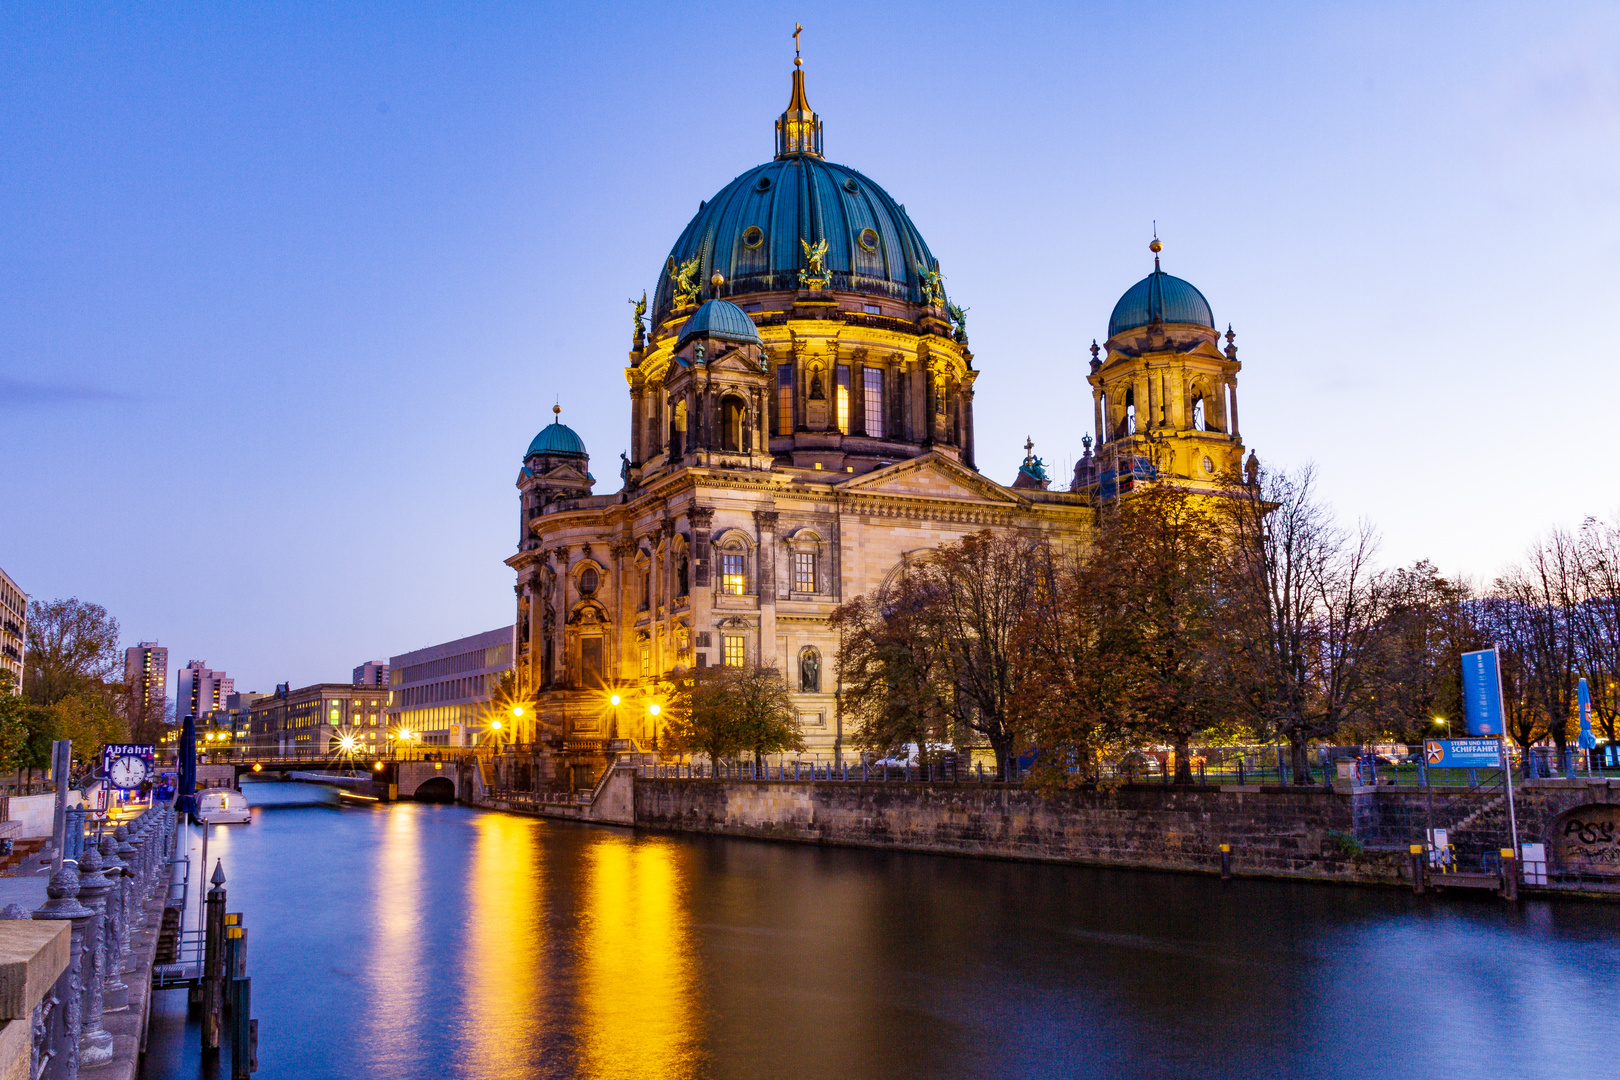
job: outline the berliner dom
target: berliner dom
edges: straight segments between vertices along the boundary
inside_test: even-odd
[[[1104,347],[1093,343],[1089,371],[1096,443],[1082,430],[1052,433],[1070,451],[1085,446],[1066,490],[1058,490],[1029,439],[1017,474],[1004,484],[978,472],[973,407],[980,377],[962,309],[946,292],[940,261],[897,200],[869,175],[827,159],[825,122],[809,105],[805,71],[795,56],[787,108],[775,119],[773,158],[744,172],[698,206],[635,307],[625,378],[629,415],[616,490],[598,493],[585,445],[555,414],[529,446],[519,473],[518,550],[505,561],[516,575],[518,677],[538,706],[518,741],[535,747],[540,781],[568,787],[595,778],[611,755],[659,753],[658,692],[672,675],[716,665],[766,665],[782,672],[811,753],[829,755],[847,747],[834,672],[837,637],[827,621],[840,603],[877,590],[911,557],[975,532],[1013,530],[1084,545],[1099,506],[1144,482],[1207,485],[1240,462],[1233,335],[1223,348],[1210,305],[1194,286],[1161,271],[1156,237],[1153,272],[1124,293],[1110,316]],[[995,363],[999,384],[1012,394],[1017,359],[1002,357]]]

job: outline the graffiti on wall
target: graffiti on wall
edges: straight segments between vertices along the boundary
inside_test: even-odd
[[[1572,869],[1586,869],[1620,875],[1620,804],[1596,804],[1574,808],[1556,819],[1548,839],[1554,865]]]

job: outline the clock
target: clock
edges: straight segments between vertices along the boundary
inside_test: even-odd
[[[115,745],[105,748],[104,773],[110,786],[126,791],[138,788],[151,777],[154,747],[139,745]]]

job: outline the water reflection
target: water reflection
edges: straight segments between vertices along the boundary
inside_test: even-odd
[[[1311,1077],[1511,1075],[1519,1079],[1607,1075],[1620,1030],[1612,1002],[1620,971],[1612,906],[1423,901],[1399,892],[1196,878],[641,834],[435,806],[260,809],[253,825],[215,830],[209,856],[223,855],[232,909],[245,913],[261,1035],[259,1080],[606,1078],[903,1077]],[[198,1076],[195,1030],[180,1034],[185,995],[164,1005],[152,1038],[147,1076]]]
[[[536,1007],[544,994],[546,971],[539,958],[550,948],[546,926],[538,915],[544,904],[546,882],[535,836],[536,822],[508,815],[488,814],[475,818],[472,862],[466,882],[468,946],[464,953],[463,981],[468,990],[462,1037],[473,1076],[517,1080],[534,1075],[526,1046],[546,1047],[552,1042],[553,1017]]]
[[[696,993],[683,874],[674,844],[659,839],[639,840],[620,833],[600,833],[584,852],[580,877],[582,906],[579,935],[574,945],[581,970],[579,1075],[597,1080],[650,1076],[679,1078],[699,1075],[694,1003]]]

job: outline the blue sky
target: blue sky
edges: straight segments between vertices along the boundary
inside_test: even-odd
[[[952,297],[971,309],[980,468],[1010,482],[1026,435],[1062,475],[1091,425],[1084,362],[1118,295],[1148,270],[1151,222],[1165,239],[1165,268],[1196,283],[1238,336],[1245,441],[1280,466],[1313,461],[1340,516],[1377,524],[1389,565],[1430,557],[1445,571],[1488,577],[1549,527],[1620,510],[1612,383],[1620,368],[1609,322],[1620,286],[1620,6],[1605,4],[754,4],[707,5],[4,5],[0,20],[0,565],[36,598],[76,595],[108,605],[127,633],[231,672],[244,690],[346,677],[354,664],[501,625],[510,619],[516,473],[522,451],[558,398],[609,488],[628,433],[623,379],[630,298],[652,290],[667,251],[701,200],[772,153],[771,122],[786,101],[794,19],[802,20],[810,102],[825,118],[828,157],[867,172],[905,205],[941,262]]]

